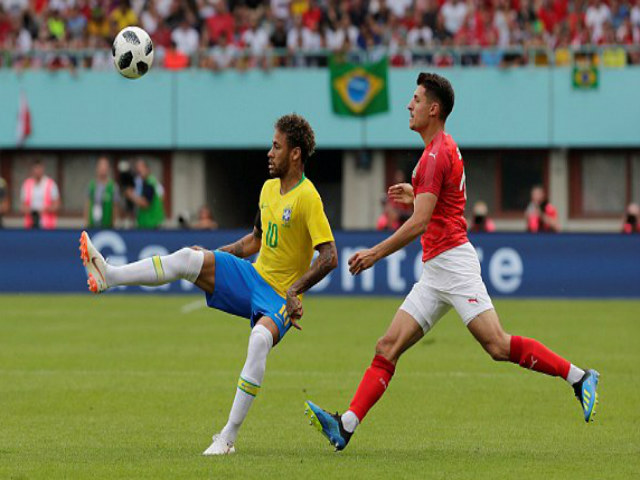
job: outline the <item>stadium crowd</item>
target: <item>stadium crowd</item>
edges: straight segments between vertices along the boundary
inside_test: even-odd
[[[339,52],[351,60],[374,59],[388,54],[392,66],[432,65],[442,67],[454,64],[496,66],[528,63],[565,65],[572,61],[572,50],[608,46],[602,51],[603,63],[615,66],[640,63],[640,0],[431,0],[0,0],[0,65],[21,68],[113,68],[109,48],[118,31],[129,25],[139,25],[151,35],[156,48],[156,62],[171,70],[194,66],[213,69],[285,66],[325,66],[328,52]]]

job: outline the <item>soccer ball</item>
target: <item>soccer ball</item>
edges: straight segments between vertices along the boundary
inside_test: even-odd
[[[131,79],[136,79],[141,77],[148,72],[152,64],[154,55],[153,48],[153,44],[147,32],[138,27],[126,27],[118,33],[113,43],[112,52],[115,66],[119,73],[125,77]]]

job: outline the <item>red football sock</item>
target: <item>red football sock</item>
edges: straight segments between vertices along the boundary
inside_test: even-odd
[[[514,363],[518,364],[522,367],[527,368],[553,376],[559,376],[566,379],[570,368],[570,362],[553,352],[536,340],[524,337],[516,336],[512,336],[510,346],[510,356],[509,360]]]
[[[370,367],[366,371],[351,402],[349,410],[355,413],[359,420],[362,421],[370,409],[381,397],[384,393],[395,371],[395,366],[381,355],[376,355],[373,360]]]

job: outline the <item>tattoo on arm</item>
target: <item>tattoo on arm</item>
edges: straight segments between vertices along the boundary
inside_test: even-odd
[[[338,266],[338,259],[335,242],[328,242],[316,246],[319,254],[315,261],[306,273],[301,276],[289,289],[288,293],[295,296],[305,292],[321,280],[332,270]]]
[[[235,242],[232,246],[233,250],[232,253],[233,255],[238,257],[243,258],[244,248],[244,238],[242,238]]]

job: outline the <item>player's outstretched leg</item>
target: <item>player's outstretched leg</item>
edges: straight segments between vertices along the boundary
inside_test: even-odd
[[[100,293],[109,288],[121,285],[132,285],[155,286],[172,282],[179,279],[185,279],[193,283],[197,280],[203,266],[205,256],[204,251],[190,248],[184,248],[165,256],[155,256],[122,266],[113,266],[108,264],[92,243],[88,234],[83,231],[80,238],[80,255],[87,272],[87,282],[90,290],[94,293]]]
[[[376,354],[371,364],[365,373],[351,402],[348,410],[341,416],[337,414],[333,415],[308,400],[305,404],[305,412],[310,418],[311,424],[317,428],[330,442],[338,450],[344,449],[349,442],[352,434],[371,408],[382,396],[386,390],[394,374],[397,362],[401,355],[424,335],[423,329],[413,317],[403,310],[398,310],[389,328],[385,334],[376,344]]]
[[[597,403],[597,388],[599,373],[594,370],[583,370],[549,349],[537,340],[525,337],[507,334],[503,330],[495,310],[489,310],[479,315],[468,324],[469,330],[495,361],[509,361],[522,367],[549,375],[563,378],[571,385],[582,407],[585,421],[592,421],[595,414],[595,407]]]
[[[246,361],[238,380],[236,393],[227,423],[220,433],[214,435],[212,444],[204,451],[202,455],[220,455],[231,454],[235,452],[234,444],[239,430],[249,411],[255,397],[258,393],[263,380],[266,367],[267,356],[274,344],[274,334],[262,323],[257,323],[250,334]]]

